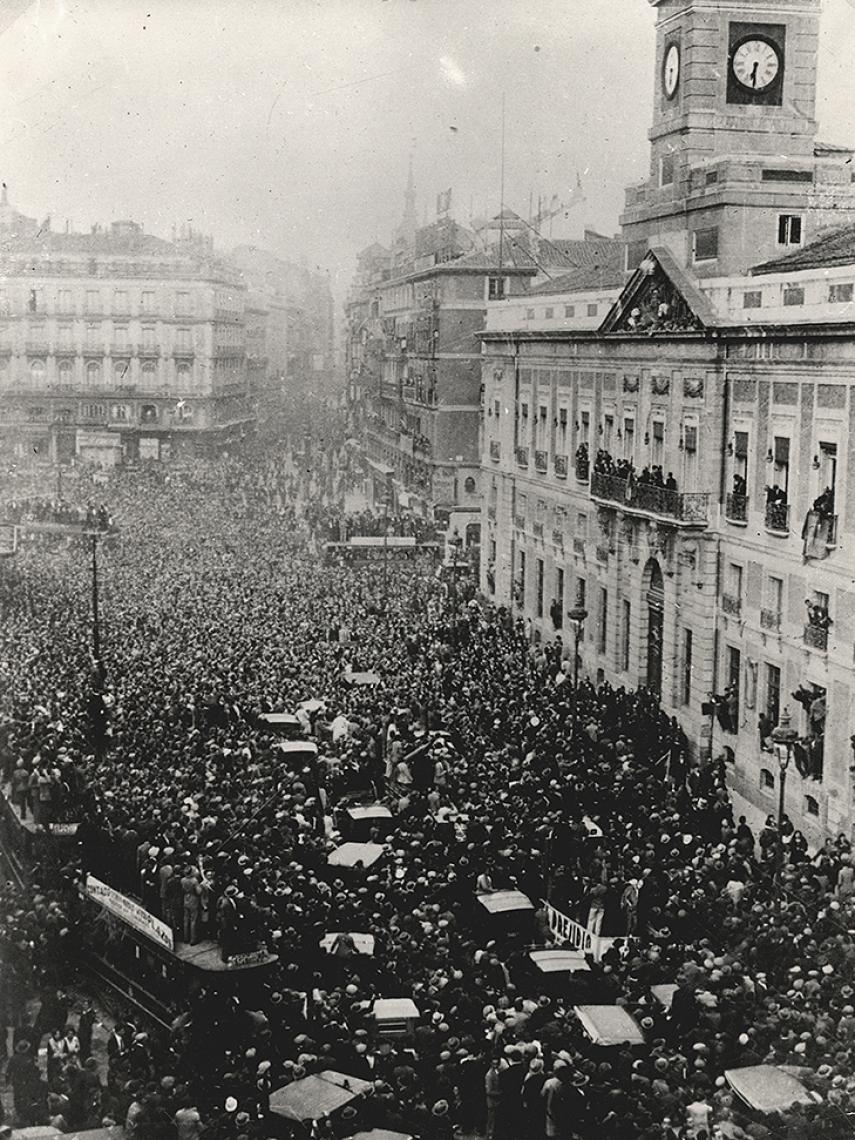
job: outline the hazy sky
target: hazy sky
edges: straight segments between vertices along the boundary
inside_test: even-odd
[[[18,208],[61,227],[68,217],[76,228],[131,216],[162,237],[183,220],[213,234],[219,247],[248,241],[331,270],[339,297],[351,276],[355,251],[373,240],[386,241],[400,214],[409,153],[413,155],[419,214],[434,218],[436,192],[453,187],[453,214],[461,221],[499,206],[502,92],[506,95],[506,202],[526,214],[531,194],[568,195],[580,174],[586,200],[555,224],[555,235],[580,232],[584,224],[614,232],[625,184],[645,177],[653,90],[654,11],[645,0],[148,0],[39,0],[0,36],[0,171]],[[855,143],[855,0],[825,0],[820,63],[819,127],[826,140]]]

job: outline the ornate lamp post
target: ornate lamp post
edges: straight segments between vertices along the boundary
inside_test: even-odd
[[[773,746],[779,764],[779,797],[777,821],[778,833],[778,847],[779,851],[778,864],[779,873],[783,864],[783,846],[782,823],[784,814],[786,777],[795,742],[798,738],[798,732],[791,724],[791,719],[787,706],[781,712],[779,722],[772,730],[771,735]]]
[[[583,606],[577,604],[573,609],[569,610],[567,615],[573,629],[574,637],[573,697],[572,732],[575,738],[577,727],[578,688],[579,676],[579,646],[588,612]]]

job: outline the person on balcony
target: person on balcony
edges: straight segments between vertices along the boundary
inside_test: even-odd
[[[733,478],[733,495],[740,497],[745,497],[747,492],[747,485],[745,477],[738,473],[734,473]]]
[[[665,481],[665,488],[670,491],[677,492],[678,486],[676,479],[672,472],[669,471],[668,475]]]
[[[822,494],[814,500],[812,509],[819,514],[820,519],[825,520],[834,516],[835,496],[833,487],[826,487]]]

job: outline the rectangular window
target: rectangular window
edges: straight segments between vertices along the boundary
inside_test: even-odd
[[[582,411],[580,415],[580,442],[586,443],[590,442],[590,411]]]
[[[758,290],[754,291],[748,291],[743,294],[743,308],[748,309],[758,308],[762,307],[762,291]]]
[[[149,349],[155,347],[155,328],[151,326],[143,326],[142,331],[142,343],[143,347]]]
[[[718,257],[719,237],[719,231],[717,227],[713,227],[695,231],[693,236],[694,244],[694,262],[700,262],[710,260],[714,260]]]
[[[141,307],[143,313],[150,314],[155,311],[155,293],[152,291],[143,291],[141,297]]]
[[[525,551],[520,551],[519,556],[519,564],[518,591],[520,603],[524,605],[526,593],[526,556]]]
[[[101,302],[100,291],[96,290],[87,290],[85,294],[85,305],[87,313],[99,313],[101,308]]]
[[[564,309],[564,314],[565,318],[573,318],[576,314],[574,305],[566,305]]]
[[[59,289],[57,295],[57,307],[59,312],[65,314],[73,312],[72,293],[70,289]]]
[[[576,525],[576,534],[578,538],[585,539],[587,535],[587,516],[581,513],[577,514]]]
[[[692,676],[693,634],[691,629],[684,630],[683,652],[681,698],[683,705],[689,705],[691,700]]]
[[[532,308],[526,308],[526,320],[531,320],[535,319],[535,310],[532,306]]]
[[[128,326],[114,326],[114,346],[116,349],[123,350],[127,348],[128,344]]]
[[[113,300],[113,309],[114,313],[120,315],[129,313],[128,294],[126,290],[115,290]]]
[[[790,454],[790,440],[786,437],[774,437],[773,457],[774,461],[774,485],[788,493]]]
[[[730,597],[737,602],[741,602],[742,594],[743,569],[740,565],[730,562],[727,572],[726,591]]]
[[[190,294],[185,291],[180,291],[176,293],[176,315],[181,316],[185,316],[190,315],[191,311],[190,306]]]
[[[176,331],[176,344],[178,348],[185,349],[190,349],[190,332],[189,328],[178,328]]]
[[[576,607],[582,608],[586,608],[586,580],[582,577],[577,577],[576,586],[576,598],[575,603]]]
[[[546,319],[552,319],[554,316],[554,307],[546,307],[544,315]]]
[[[741,674],[741,655],[739,650],[733,647],[727,647],[727,690],[726,695],[727,707],[726,722],[730,727],[725,730],[735,734],[739,729],[739,709]]]
[[[769,576],[767,584],[768,606],[771,613],[778,616],[779,621],[783,611],[783,599],[784,581],[781,577]]]
[[[800,286],[791,285],[785,287],[783,293],[783,306],[800,306],[804,304],[805,297],[804,288]]]
[[[496,300],[504,298],[505,294],[505,278],[501,277],[488,277],[488,300]]]
[[[630,668],[631,621],[631,605],[630,601],[625,599],[622,604],[623,615],[622,626],[621,667],[624,672],[628,672]]]
[[[93,323],[88,323],[86,327],[86,347],[89,349],[95,349],[99,347],[100,343],[100,326]]]
[[[540,558],[536,558],[536,615],[539,619],[543,617],[544,586],[544,561]]]
[[[605,414],[603,422],[603,447],[607,452],[611,452],[613,440],[614,428],[614,416]]]
[[[675,174],[675,160],[673,155],[666,155],[661,159],[660,166],[660,186],[673,185]]]
[[[784,246],[802,245],[803,221],[801,215],[780,215],[778,219],[778,244]]]
[[[830,489],[832,495],[832,505],[836,484],[837,462],[837,444],[820,441],[819,446],[820,470],[819,475],[819,488],[820,494]]]
[[[58,327],[58,344],[60,348],[70,348],[72,344],[72,337],[73,329],[71,324],[60,324]]]
[[[829,286],[829,303],[848,303],[853,301],[853,283],[840,283],[838,284],[833,284]]]
[[[665,426],[663,421],[659,420],[655,420],[652,424],[652,463],[661,467],[664,454],[664,432]]]
[[[773,727],[779,723],[781,687],[781,671],[779,667],[771,664],[766,664],[765,693],[765,709],[767,716],[771,719]]]
[[[605,654],[607,649],[608,611],[608,592],[606,588],[600,587],[599,612],[598,635],[598,650],[600,654]]]
[[[595,302],[587,305],[587,317],[596,317],[598,314],[598,306]]]
[[[697,445],[698,429],[697,425],[685,425],[684,430],[684,448],[687,453],[693,453],[697,451]]]
[[[625,418],[624,423],[624,431],[623,448],[624,458],[630,459],[634,459],[634,419],[630,418]]]
[[[719,177],[719,172],[716,170],[706,171],[705,180],[705,185],[708,186],[718,183]]]
[[[555,625],[557,629],[563,628],[564,599],[565,579],[565,573],[562,567],[556,570],[556,590]]]

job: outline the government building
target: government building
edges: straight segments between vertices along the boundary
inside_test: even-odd
[[[855,795],[852,710],[855,693],[855,207],[851,149],[817,141],[815,117],[819,0],[747,0],[727,7],[713,0],[650,0],[657,11],[656,90],[649,179],[628,190],[622,224],[623,262],[584,268],[488,307],[482,352],[482,589],[528,623],[534,641],[562,640],[571,659],[577,642],[581,674],[616,685],[650,687],[682,724],[696,753],[725,756],[736,806],[754,823],[783,808],[810,840],[852,829]],[[771,736],[787,708],[794,734],[786,749]]]

